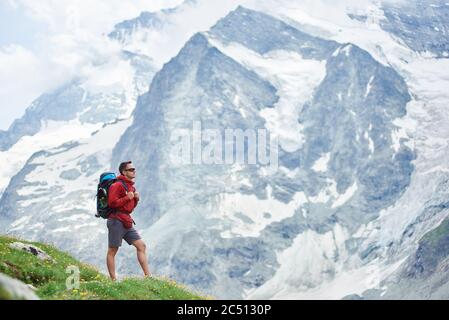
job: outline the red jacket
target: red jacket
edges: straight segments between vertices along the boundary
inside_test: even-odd
[[[139,202],[137,198],[130,199],[127,195],[126,191],[121,181],[125,182],[128,188],[128,192],[135,192],[134,182],[122,175],[121,175],[116,178],[120,180],[114,183],[110,186],[108,196],[108,206],[117,210],[117,212],[110,215],[110,218],[120,220],[127,229],[131,228],[133,221],[130,215]]]

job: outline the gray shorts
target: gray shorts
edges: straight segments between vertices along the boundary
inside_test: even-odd
[[[130,246],[134,241],[142,239],[141,238],[136,229],[133,228],[127,229],[123,226],[122,222],[116,219],[109,218],[108,220],[107,218],[108,236],[109,248],[116,248],[120,247],[122,243],[123,238]]]

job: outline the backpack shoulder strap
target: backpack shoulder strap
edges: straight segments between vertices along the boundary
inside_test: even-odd
[[[119,179],[119,180],[125,189],[127,193],[129,191],[127,186],[125,182],[124,181]]]

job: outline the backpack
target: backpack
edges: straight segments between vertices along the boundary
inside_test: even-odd
[[[97,188],[97,196],[96,194],[97,201],[96,205],[97,209],[97,213],[94,215],[98,218],[100,217],[106,219],[110,216],[109,215],[115,211],[115,209],[108,207],[108,195],[110,186],[115,182],[120,181],[123,185],[127,193],[128,192],[128,188],[124,182],[124,181],[117,179],[115,173],[106,172],[101,174]]]

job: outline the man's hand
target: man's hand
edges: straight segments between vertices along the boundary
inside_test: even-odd
[[[135,196],[133,192],[128,192],[127,195],[129,198],[129,199],[133,199]]]
[[[134,191],[134,196],[136,199],[137,200],[141,199],[140,198],[140,194],[136,191],[135,193]]]

